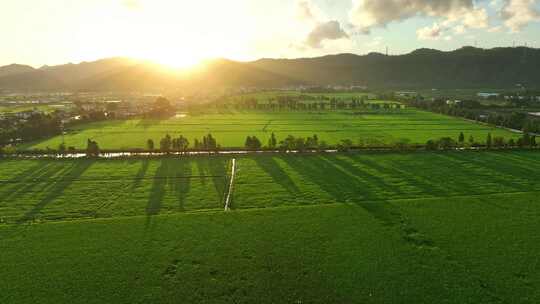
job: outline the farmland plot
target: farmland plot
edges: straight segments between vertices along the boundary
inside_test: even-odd
[[[190,115],[163,120],[137,120],[97,122],[73,127],[65,137],[66,145],[81,149],[85,149],[88,138],[97,141],[102,149],[121,149],[146,148],[147,139],[151,139],[157,144],[167,134],[174,136],[182,135],[187,137],[193,148],[194,138],[200,139],[210,132],[223,148],[243,148],[247,136],[257,136],[265,146],[273,132],[280,141],[290,135],[297,137],[306,137],[317,134],[320,140],[330,145],[334,145],[345,139],[350,139],[355,144],[370,142],[377,144],[390,144],[398,141],[407,140],[411,143],[423,144],[430,139],[438,139],[442,137],[450,137],[456,140],[462,131],[468,140],[471,135],[478,143],[483,143],[490,132],[493,137],[501,136],[507,139],[518,137],[517,135],[505,130],[484,126],[456,118],[410,109],[397,112],[365,113],[349,111],[329,112],[230,112],[223,113]],[[59,136],[47,140],[26,144],[20,147],[25,149],[48,148],[56,149],[63,139]]]

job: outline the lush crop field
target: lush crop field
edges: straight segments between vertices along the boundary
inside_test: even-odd
[[[540,299],[540,199],[540,153],[533,151],[479,152],[289,155],[262,155],[237,158],[237,175],[231,212],[221,211],[230,163],[227,157],[203,157],[127,160],[0,160],[0,177],[0,303],[177,303],[277,303],[538,303]]]
[[[505,153],[460,152],[455,153],[387,154],[347,154],[337,155],[254,157],[244,158],[239,161],[234,200],[234,208],[268,207],[286,205],[306,205],[310,204],[374,202],[390,200],[413,200],[440,197],[458,198],[470,196],[479,196],[497,193],[516,193],[540,191],[540,184],[537,180],[540,176],[540,154],[535,152]]]
[[[223,194],[225,189],[228,161],[223,158],[201,158],[184,160],[174,159],[128,161],[98,161],[90,160],[68,161],[0,161],[0,220],[11,222],[76,218],[140,215],[150,215],[205,209],[221,209],[223,205]]]
[[[236,209],[339,203],[379,202],[389,200],[413,200],[435,198],[456,198],[503,193],[522,193],[540,191],[540,154],[535,152],[456,152],[450,153],[337,154],[307,155],[276,155],[246,156],[237,159],[237,174],[232,206]],[[222,208],[230,166],[229,158],[224,157],[191,157],[182,159],[176,158],[129,160],[0,160],[0,220],[4,222],[22,222],[48,220],[163,214]]]
[[[260,210],[159,216],[150,219],[138,217],[0,227],[0,268],[2,272],[0,283],[0,302],[6,303],[316,303],[538,303],[540,299],[540,266],[538,262],[540,218],[537,195],[514,194],[506,196],[488,195],[482,198],[448,199],[430,199],[413,202],[382,202],[378,204],[344,204],[309,207],[295,207]]]
[[[317,134],[320,140],[332,145],[348,138],[356,144],[360,142],[392,143],[406,139],[413,143],[424,143],[428,140],[443,137],[451,137],[457,140],[460,132],[464,132],[467,139],[471,134],[477,142],[484,142],[488,133],[508,139],[517,135],[504,130],[492,128],[451,117],[410,109],[375,113],[354,113],[352,111],[328,112],[234,112],[180,116],[166,120],[137,120],[97,122],[74,127],[65,138],[67,146],[84,149],[88,138],[96,140],[102,149],[114,149],[145,148],[148,139],[153,139],[159,147],[159,140],[167,134],[174,136],[185,135],[193,145],[194,138],[201,138],[210,132],[222,147],[243,147],[247,136],[257,136],[265,145],[274,131],[279,141],[290,135],[297,137],[305,137]],[[62,140],[60,136],[36,143],[25,144],[22,148],[57,148]]]
[[[221,211],[230,163],[227,157],[203,157],[117,160],[0,160],[0,303],[201,303],[538,303],[540,299],[540,236],[537,232],[540,221],[540,153],[534,151],[478,152],[288,155],[262,155],[237,158],[237,175],[231,212]]]

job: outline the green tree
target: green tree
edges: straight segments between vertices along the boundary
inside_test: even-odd
[[[274,133],[272,133],[270,138],[269,140],[268,147],[271,149],[275,149],[277,145],[277,140]]]
[[[87,144],[86,153],[87,157],[98,157],[100,153],[100,151],[99,146],[97,142],[90,139],[87,140]]]
[[[290,135],[282,141],[280,143],[280,150],[285,150],[285,151],[289,150],[293,150],[295,149],[296,139],[294,136]]]
[[[181,135],[178,139],[177,137],[177,142],[178,150],[181,150],[179,151],[184,152],[188,150],[189,146],[189,140],[185,137]]]
[[[147,142],[146,146],[148,147],[146,148],[150,151],[153,151],[155,147],[153,139],[148,139]]]
[[[167,99],[163,97],[158,97],[160,98],[157,98],[153,105],[151,112],[152,115],[156,117],[165,117],[169,116],[174,115],[175,111],[175,110],[170,101]]]
[[[457,145],[456,141],[453,139],[449,137],[444,137],[439,139],[438,144],[439,148],[445,150],[443,149],[448,149],[455,148]]]
[[[463,132],[461,132],[459,136],[458,141],[460,145],[463,145],[465,141],[465,136]]]
[[[344,139],[340,141],[340,142],[337,146],[337,150],[341,152],[347,152],[351,149],[353,144],[352,140],[348,139]]]
[[[531,137],[529,133],[528,132],[524,132],[523,137],[523,145],[526,146],[531,146]]]
[[[496,147],[501,148],[499,147],[504,147],[505,143],[505,139],[502,137],[497,137],[493,138],[493,146]]]
[[[488,149],[492,147],[492,137],[491,133],[488,133],[486,141],[486,146]]]
[[[307,147],[305,138],[299,137],[295,140],[294,144],[294,148],[300,152],[301,152],[305,151]]]
[[[255,136],[251,137],[249,136],[246,138],[245,147],[246,148],[250,150],[260,150],[260,149],[262,146],[262,144],[260,140]]]
[[[66,146],[65,143],[61,143],[58,148],[58,150],[59,154],[63,154],[61,155],[65,154],[67,149],[66,150]]]
[[[468,141],[471,146],[475,144],[474,137],[471,135],[470,134]]]
[[[431,139],[427,141],[425,147],[426,150],[437,150],[438,148],[438,143],[434,140]]]
[[[172,144],[171,136],[168,133],[165,137],[160,140],[160,151],[166,153],[170,152]]]
[[[251,149],[252,144],[252,140],[251,136],[247,136],[247,137],[245,141],[244,147],[247,149]]]

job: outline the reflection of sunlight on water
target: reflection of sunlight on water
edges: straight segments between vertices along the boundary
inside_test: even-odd
[[[183,118],[187,117],[187,114],[183,113],[178,113],[180,114],[176,114],[175,117],[176,118]]]

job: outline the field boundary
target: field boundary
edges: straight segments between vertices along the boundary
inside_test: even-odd
[[[228,190],[225,201],[224,211],[229,211],[230,209],[230,205],[231,199],[234,183],[235,176],[236,172],[236,159],[234,158],[232,159],[231,172],[231,176],[230,178]]]

